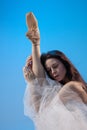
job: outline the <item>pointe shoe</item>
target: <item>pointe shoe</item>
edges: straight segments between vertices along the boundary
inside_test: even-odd
[[[32,12],[28,13],[26,15],[26,22],[28,27],[28,31],[29,29],[32,30],[36,30],[38,28],[38,24],[37,20]]]

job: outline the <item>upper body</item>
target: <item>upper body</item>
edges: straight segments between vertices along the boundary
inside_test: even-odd
[[[87,90],[85,81],[83,79],[77,70],[65,55],[61,52],[57,50],[58,51],[51,51],[45,54],[42,54],[41,56],[40,49],[40,34],[38,29],[35,30],[29,30],[29,32],[27,34],[28,38],[31,40],[32,44],[32,57],[31,57],[28,59],[24,69],[24,76],[27,81],[32,83],[32,79],[36,78],[37,76],[38,80],[40,77],[41,79],[46,78],[46,74],[44,73],[47,73],[48,77],[62,84],[64,86],[61,89],[60,93],[60,97],[62,101],[62,95],[65,91],[65,89],[70,88],[71,88],[79,94],[84,103],[87,103]],[[27,70],[26,72],[26,68],[30,68]],[[42,80],[41,82],[43,82]]]

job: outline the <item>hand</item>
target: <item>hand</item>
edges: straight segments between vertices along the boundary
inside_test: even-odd
[[[32,56],[31,56],[27,59],[25,67],[23,68],[24,78],[29,82],[30,82],[34,79],[36,78],[32,70]]]
[[[32,59],[32,55],[28,57],[26,61],[26,65],[24,66],[30,67],[28,68],[32,69],[33,60]]]
[[[40,33],[38,28],[34,29],[33,31],[33,29],[29,29],[29,30],[26,34],[27,37],[31,40],[32,44],[37,46],[38,45],[40,44]]]

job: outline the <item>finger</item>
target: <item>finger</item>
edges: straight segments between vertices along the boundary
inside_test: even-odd
[[[30,67],[31,68],[32,66],[32,62],[27,62],[26,65],[26,67]]]
[[[37,38],[40,36],[38,34],[34,34],[33,36],[32,34],[32,39]]]
[[[26,36],[33,35],[34,35],[35,31],[29,29],[29,30],[26,34]]]
[[[32,59],[28,59],[27,58],[26,63],[30,63],[31,65]]]
[[[31,35],[33,33],[30,29],[26,34],[27,35]]]
[[[34,72],[32,70],[32,66],[30,65],[28,66],[26,66],[26,71],[30,73],[30,72]]]
[[[32,60],[32,55],[31,55],[27,57],[27,60]]]
[[[32,36],[31,35],[27,35],[28,39],[30,39],[32,42]]]
[[[32,55],[28,57],[27,56],[26,62],[28,62],[32,61]]]
[[[25,67],[23,67],[23,71],[25,74],[26,70]]]
[[[26,62],[26,66],[32,68],[32,60],[27,60]]]
[[[29,67],[25,66],[23,69],[24,74],[25,73],[28,73],[29,71]]]
[[[30,68],[29,73],[31,75],[33,75],[33,72]]]

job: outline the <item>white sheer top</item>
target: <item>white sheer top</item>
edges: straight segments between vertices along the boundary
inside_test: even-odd
[[[58,93],[59,95],[59,92],[63,86],[59,83],[48,78],[44,79],[34,79],[31,84],[27,83],[27,85],[24,96],[24,114],[33,120],[36,127],[36,130],[87,130],[87,105],[83,103],[83,102],[76,92],[70,90],[66,90],[64,96],[68,101],[65,105],[60,99]],[[41,81],[43,80],[43,82]]]

